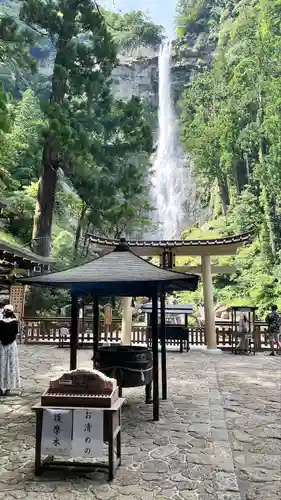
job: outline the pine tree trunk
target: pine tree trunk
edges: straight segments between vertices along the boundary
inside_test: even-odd
[[[237,195],[241,194],[241,190],[238,176],[237,168],[235,166],[232,170],[233,180],[234,178],[234,183],[236,190]]]
[[[229,194],[228,187],[226,179],[224,182],[220,182],[219,185],[220,195],[222,206],[222,212],[225,217],[227,214],[228,207],[229,203]]]
[[[90,227],[90,223],[88,220],[87,222],[84,234],[83,242],[82,255],[85,255],[86,246],[88,241],[87,235],[89,232]]]
[[[74,249],[74,256],[77,257],[79,244],[81,236],[82,231],[82,227],[86,213],[87,208],[86,204],[83,204],[80,215],[79,216],[78,222],[76,230],[75,240]]]
[[[45,257],[49,257],[51,248],[51,232],[55,200],[57,180],[57,163],[56,156],[49,145],[45,145],[43,155],[41,175],[39,181],[36,205],[35,210],[32,241],[32,248],[34,252]]]
[[[273,258],[274,257],[276,256],[276,237],[274,223],[275,216],[276,216],[274,204],[274,200],[272,200],[266,188],[264,186],[264,207],[265,219],[269,236],[270,238],[270,246]]]
[[[39,181],[37,200],[34,217],[33,238],[33,250],[38,254],[44,256],[49,256],[51,249],[51,241],[52,225],[57,183],[57,171],[59,166],[60,152],[60,147],[56,142],[56,137],[51,134],[45,141],[42,160],[42,172]],[[67,67],[65,50],[68,42],[73,37],[74,31],[74,22],[78,7],[79,2],[74,0],[68,4],[69,9],[64,16],[64,21],[56,45],[56,55],[54,63],[54,68],[52,76],[52,88],[50,98],[50,105],[55,104],[59,106],[63,104],[66,91],[67,75],[66,67]]]
[[[273,259],[276,257],[276,232],[275,228],[276,212],[275,200],[272,199],[272,195],[270,192],[270,187],[268,190],[268,183],[266,178],[262,180],[263,188],[264,206],[264,210],[265,220],[267,227],[268,233],[270,237],[270,246]],[[263,122],[264,115],[263,108],[263,97],[261,89],[258,96],[259,108],[257,114],[256,122],[260,132],[259,147],[259,154],[258,154],[260,165],[264,166],[265,161],[266,149],[266,142],[261,129]]]

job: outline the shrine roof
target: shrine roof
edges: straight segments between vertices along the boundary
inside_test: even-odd
[[[53,273],[48,273],[28,278],[21,279],[19,281],[28,285],[38,285],[62,288],[69,288],[78,293],[83,294],[131,296],[142,296],[147,295],[150,289],[155,289],[156,286],[163,286],[165,291],[180,290],[186,290],[195,291],[198,286],[199,276],[162,269],[155,265],[145,260],[131,251],[126,240],[121,239],[113,250],[102,255],[91,262],[65,270]]]
[[[128,240],[128,247],[136,254],[142,256],[158,256],[165,250],[171,250],[177,255],[181,255],[185,256],[192,255],[231,255],[235,254],[238,248],[251,241],[251,233],[243,233],[245,234],[236,235],[220,238],[210,239],[188,240],[181,239],[173,240]],[[95,245],[103,249],[108,249],[108,247],[114,247],[118,244],[118,240],[106,238],[88,233],[88,240]]]
[[[0,238],[0,260],[4,260],[10,262],[17,262],[20,266],[22,263],[34,265],[39,264],[43,264],[47,265],[51,263],[51,259],[40,256],[25,248],[13,243],[8,242]]]

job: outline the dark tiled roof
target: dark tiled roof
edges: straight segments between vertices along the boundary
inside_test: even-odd
[[[129,248],[127,242],[121,241],[113,251],[107,253],[88,263],[62,271],[24,279],[20,281],[30,285],[42,285],[54,287],[77,288],[83,288],[84,292],[86,287],[93,293],[104,294],[112,292],[113,295],[129,294],[135,290],[139,291],[147,287],[157,284],[165,286],[166,290],[175,289],[197,290],[199,277],[195,275],[181,273],[162,269],[150,263],[133,253]]]
[[[52,260],[38,255],[16,244],[7,242],[7,241],[0,239],[0,258],[4,259],[7,258],[10,262],[14,257],[14,260],[21,259],[19,260],[27,261],[33,264],[49,264]]]
[[[210,239],[188,240],[181,239],[177,240],[129,240],[128,243],[129,247],[142,248],[175,248],[180,247],[203,246],[208,246],[227,245],[235,243],[245,243],[251,240],[251,233],[246,233],[244,234],[236,235],[222,238]],[[89,233],[88,237],[91,242],[98,245],[112,246],[116,246],[119,240],[100,237]]]

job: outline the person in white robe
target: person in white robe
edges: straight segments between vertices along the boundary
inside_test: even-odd
[[[247,333],[248,335],[249,329],[249,323],[247,317],[243,314],[240,318],[239,324],[238,327],[237,339],[239,340],[238,345],[238,349],[245,352],[247,351],[249,346],[249,342],[246,338]]]
[[[3,310],[3,315],[0,321],[0,396],[4,396],[9,395],[10,391],[20,389],[20,376],[18,354],[16,338],[18,333],[18,322],[12,305],[6,305]]]

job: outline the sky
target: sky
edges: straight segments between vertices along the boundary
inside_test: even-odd
[[[122,12],[127,12],[131,10],[141,10],[148,13],[151,17],[153,21],[157,24],[163,25],[166,31],[166,35],[169,39],[173,37],[173,33],[174,31],[173,26],[174,16],[175,12],[176,0],[103,0],[103,4],[108,8],[112,10],[118,10]]]

